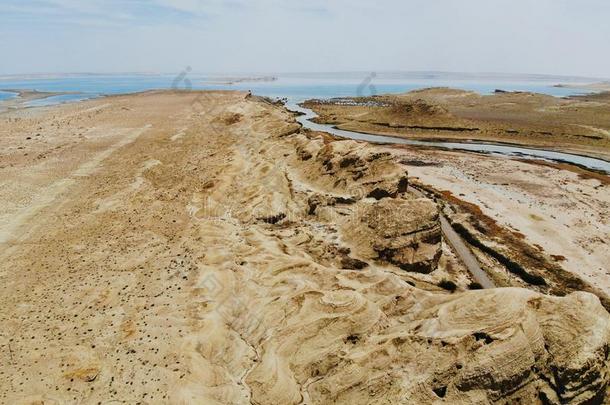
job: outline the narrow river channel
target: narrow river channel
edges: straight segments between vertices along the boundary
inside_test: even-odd
[[[304,114],[297,117],[297,121],[307,128],[317,131],[327,132],[340,137],[382,144],[401,144],[467,151],[514,157],[544,160],[569,163],[586,168],[610,174],[610,161],[574,154],[534,148],[477,142],[473,141],[463,142],[425,141],[397,137],[371,134],[342,130],[329,125],[315,123],[311,119],[318,117],[316,113],[293,102],[289,102],[286,106],[289,110]]]

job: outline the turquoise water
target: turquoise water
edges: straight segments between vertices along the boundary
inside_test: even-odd
[[[105,76],[93,75],[79,76],[48,78],[20,79],[0,79],[0,89],[9,89],[34,90],[52,92],[78,92],[91,95],[98,94],[111,94],[130,93],[159,88],[159,89],[170,88],[173,80],[173,76],[155,75],[111,75]]]
[[[511,91],[529,91],[558,96],[566,96],[582,93],[581,90],[552,87],[559,82],[558,78],[545,78],[533,80],[505,79],[471,79],[447,78],[443,76],[416,74],[411,75],[407,74],[397,78],[390,75],[381,74],[371,80],[370,85],[364,82],[367,78],[368,74],[349,74],[344,77],[340,75],[315,75],[311,74],[278,76],[278,80],[271,82],[248,82],[233,84],[215,84],[221,79],[208,77],[201,75],[187,74],[183,77],[172,75],[87,75],[68,77],[57,77],[26,79],[0,79],[0,89],[23,89],[54,92],[78,92],[80,96],[70,95],[55,97],[44,102],[40,101],[30,104],[34,106],[55,104],[108,94],[131,93],[155,89],[183,88],[225,90],[249,90],[258,95],[281,98],[287,98],[295,103],[310,98],[326,98],[391,93],[400,93],[427,87],[450,87],[474,91],[484,94],[490,94],[496,89]]]
[[[203,88],[216,89],[229,89],[250,90],[255,94],[272,97],[285,98],[297,102],[313,98],[327,98],[340,97],[367,96],[375,94],[402,93],[428,87],[447,87],[475,91],[482,94],[491,94],[497,89],[512,91],[526,91],[542,93],[560,97],[579,94],[583,91],[576,89],[561,88],[553,87],[555,83],[489,82],[463,81],[429,80],[407,81],[392,81],[372,80],[373,90],[367,86],[359,91],[359,87],[363,82],[347,81],[336,81],[308,79],[304,80],[286,79],[280,79],[278,81],[269,83],[240,83],[232,86],[212,85],[204,85]]]
[[[81,101],[93,98],[98,97],[98,95],[93,93],[89,94],[79,93],[74,94],[68,94],[53,96],[48,97],[31,101],[23,104],[26,107],[35,107],[48,106],[60,104],[70,102],[74,102]]]
[[[6,92],[0,91],[0,101],[1,101],[12,98],[16,97],[17,94],[12,92]]]

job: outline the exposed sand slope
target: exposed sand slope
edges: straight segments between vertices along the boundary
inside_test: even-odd
[[[431,285],[448,259],[440,238],[437,209],[431,201],[406,195],[406,172],[380,148],[349,141],[333,142],[318,134],[297,134],[298,126],[285,110],[235,93],[179,93],[166,92],[109,98],[56,108],[29,110],[0,117],[2,231],[0,273],[0,403],[105,403],[114,401],[160,403],[245,404],[413,403],[532,402],[540,400],[577,403],[604,398],[607,381],[610,317],[593,294],[577,293],[559,299],[522,289],[500,289],[448,294]]]

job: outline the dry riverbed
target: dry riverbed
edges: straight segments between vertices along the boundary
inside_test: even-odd
[[[479,154],[401,147],[392,149],[403,163],[413,179],[424,185],[432,186],[436,190],[448,192],[458,199],[477,206],[482,213],[505,227],[523,235],[524,239],[565,269],[569,271],[610,295],[610,239],[610,177],[579,169],[569,165],[540,164],[535,161],[523,161]]]

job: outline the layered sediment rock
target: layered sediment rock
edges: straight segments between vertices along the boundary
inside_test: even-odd
[[[305,176],[310,180],[325,186],[329,192],[347,194],[355,199],[369,197],[379,199],[398,196],[407,190],[408,182],[407,174],[388,153],[383,153],[369,147],[365,144],[350,140],[340,141],[325,141],[321,138],[313,140],[306,136],[301,135],[295,138],[297,156],[306,163]]]
[[[322,142],[321,138],[312,140],[302,136],[295,136],[297,157],[307,165],[303,170],[309,180],[330,190],[327,194],[314,194],[308,198],[308,214],[313,215],[322,212],[323,207],[350,206],[348,213],[344,210],[342,215],[327,215],[326,219],[340,226],[344,240],[348,242],[361,261],[367,264],[370,260],[393,264],[407,271],[429,273],[436,269],[441,253],[441,234],[437,207],[431,200],[414,198],[406,194],[408,183],[407,175],[390,154],[378,152],[365,144],[347,140]],[[362,267],[351,258],[342,260],[349,267]]]
[[[364,204],[346,228],[346,232],[354,236],[359,254],[363,257],[387,262],[397,266],[404,270],[425,273],[430,273],[436,269],[441,253],[441,234],[438,211],[436,205],[428,199],[392,199],[388,198],[377,202]]]

